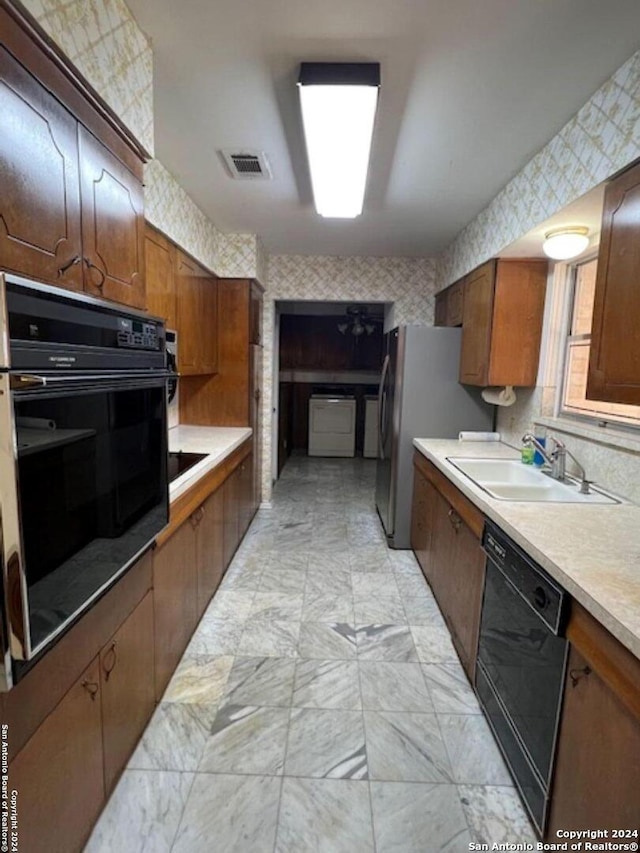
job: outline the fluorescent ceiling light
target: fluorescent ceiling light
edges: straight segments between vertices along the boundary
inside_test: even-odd
[[[302,63],[298,83],[309,166],[316,210],[322,217],[354,218],[362,212],[377,101],[380,82],[380,67],[378,63]]]
[[[542,247],[546,255],[555,260],[567,260],[576,257],[586,249],[589,243],[588,228],[583,226],[570,226],[561,228],[555,229],[545,234],[545,240]]]

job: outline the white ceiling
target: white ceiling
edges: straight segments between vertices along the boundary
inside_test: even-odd
[[[151,37],[154,47],[156,155],[222,231],[258,233],[270,252],[339,255],[429,256],[443,249],[640,45],[640,1],[628,0],[292,0],[126,0],[140,26]],[[364,215],[355,220],[325,220],[314,214],[308,177],[295,83],[300,61],[380,61],[382,84]],[[266,152],[274,174],[271,182],[233,181],[215,153],[221,148],[257,148]]]

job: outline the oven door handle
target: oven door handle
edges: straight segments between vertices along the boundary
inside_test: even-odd
[[[43,389],[60,390],[82,390],[86,389],[103,390],[135,388],[157,386],[175,375],[166,370],[155,370],[152,372],[148,371],[95,374],[39,375],[31,374],[10,374],[9,382],[12,393],[20,395],[27,393],[37,393]]]

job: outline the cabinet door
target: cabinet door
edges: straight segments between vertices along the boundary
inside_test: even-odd
[[[481,266],[467,277],[464,290],[464,312],[459,381],[464,384],[487,385],[491,340],[491,332],[496,262],[490,261]]]
[[[0,267],[66,287],[81,290],[83,286],[81,259],[80,192],[78,168],[77,122],[4,48],[0,47],[0,114],[2,118],[2,129],[0,133],[0,172],[2,179],[0,198]]]
[[[434,321],[434,326],[447,326],[447,311],[448,293],[449,289],[446,288],[435,295]]]
[[[9,787],[18,791],[19,849],[33,853],[68,853],[81,850],[104,804],[103,756],[99,662],[96,658],[42,724],[12,762],[9,769]]]
[[[411,546],[422,569],[426,575],[425,565],[430,532],[427,523],[427,488],[428,482],[422,473],[414,468],[414,477],[411,528]]]
[[[119,629],[100,654],[100,670],[102,701],[105,786],[107,793],[111,790],[134,748],[153,710],[155,702],[154,670],[153,595],[150,591]]]
[[[82,238],[85,273],[85,290],[89,293],[139,308],[145,307],[143,185],[125,166],[90,133],[80,125],[79,137],[82,213]]]
[[[203,613],[220,582],[224,572],[224,503],[223,486],[216,491],[203,503],[201,519],[197,529],[197,607],[199,615]]]
[[[638,405],[640,400],[640,290],[638,283],[640,276],[640,162],[609,183],[606,189],[597,273],[587,391],[587,397],[591,399]]]
[[[174,245],[161,234],[147,225],[145,232],[145,272],[147,303],[147,308],[150,314],[161,317],[165,320],[167,328],[176,329],[176,297],[174,271]]]
[[[217,285],[215,279],[189,257],[178,251],[177,256],[176,281],[177,307],[177,326],[179,337],[179,372],[185,375],[203,375],[215,373],[217,369]]]
[[[460,280],[451,285],[448,289],[446,308],[446,325],[454,327],[462,325],[463,321],[464,293],[464,280]]]
[[[224,528],[223,541],[225,570],[230,563],[240,540],[239,517],[239,481],[240,469],[236,468],[229,476],[223,485],[224,517]]]
[[[552,800],[548,838],[553,839],[557,830],[604,829],[637,829],[640,818],[640,720],[631,714],[594,670],[586,671],[587,662],[573,646],[569,658],[552,793]]]
[[[249,331],[250,335],[249,344],[261,345],[262,311],[263,297],[260,289],[253,281],[250,288],[249,319]]]
[[[453,591],[454,585],[452,567],[454,536],[452,517],[453,511],[449,504],[434,488],[432,498],[433,505],[432,512],[432,528],[428,556],[428,579],[441,610],[446,614]]]
[[[159,700],[189,641],[197,620],[196,592],[197,588],[196,557],[196,519],[192,517],[179,528],[170,539],[154,552],[153,561],[154,589],[155,680],[156,696]]]
[[[485,571],[485,557],[480,542],[453,509],[448,516],[454,531],[450,565],[451,583],[448,597],[446,618],[451,630],[453,642],[469,678],[473,683],[477,650],[480,617]]]

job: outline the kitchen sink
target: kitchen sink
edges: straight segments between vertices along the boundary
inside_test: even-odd
[[[501,500],[532,502],[586,503],[595,504],[616,504],[621,502],[591,486],[589,494],[582,494],[579,490],[580,486],[579,482],[571,478],[560,481],[554,479],[546,472],[532,466],[524,465],[519,459],[500,459],[447,457],[449,462],[494,498]]]
[[[191,453],[179,451],[177,452],[169,452],[168,469],[168,475],[170,483],[206,457],[206,454]]]

